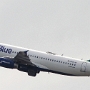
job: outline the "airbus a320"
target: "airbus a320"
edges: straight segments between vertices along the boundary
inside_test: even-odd
[[[78,59],[67,57],[50,52],[43,52],[35,50],[19,47],[11,45],[5,44],[0,43],[0,66],[5,67],[3,68],[16,69],[20,71],[25,72],[30,76],[34,76],[35,77],[40,71],[49,72],[60,74],[71,76],[90,76],[90,60],[84,60]]]

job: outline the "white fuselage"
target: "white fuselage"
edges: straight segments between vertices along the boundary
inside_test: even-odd
[[[13,45],[1,44],[0,45],[0,57],[8,56],[10,57],[14,57],[16,56],[18,52],[23,51],[27,51],[28,49],[28,53],[27,53],[29,57],[30,58],[32,63],[33,63],[38,67],[44,71],[53,72],[62,74],[67,75],[82,76],[90,76],[90,62],[82,60],[71,58],[58,55],[53,55],[49,53],[43,52],[38,51],[24,48],[12,46]]]

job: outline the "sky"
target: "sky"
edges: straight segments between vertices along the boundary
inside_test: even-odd
[[[90,59],[90,0],[0,0],[0,42],[3,43],[27,48],[46,52],[49,51],[54,52],[58,54],[64,54],[64,56],[72,57],[85,60]],[[28,73],[21,72],[17,70],[13,70],[0,67],[0,90],[72,90],[89,90],[90,88],[90,77],[74,77],[55,74],[45,72],[41,72],[35,77],[31,77],[26,74]]]

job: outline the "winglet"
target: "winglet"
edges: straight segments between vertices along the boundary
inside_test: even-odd
[[[25,53],[26,55],[29,50],[23,52]]]

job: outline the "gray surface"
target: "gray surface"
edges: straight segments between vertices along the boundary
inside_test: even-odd
[[[62,53],[66,56],[77,58],[81,59],[82,58],[85,60],[90,58],[90,0],[0,0],[0,42],[24,47],[38,50],[43,51],[51,51],[59,54],[63,54]],[[54,74],[41,72],[36,78],[30,77],[25,73],[17,71],[18,70],[12,70],[1,68],[0,69],[0,90],[85,90],[89,90],[90,88],[90,78],[88,77],[68,77],[60,75]]]

